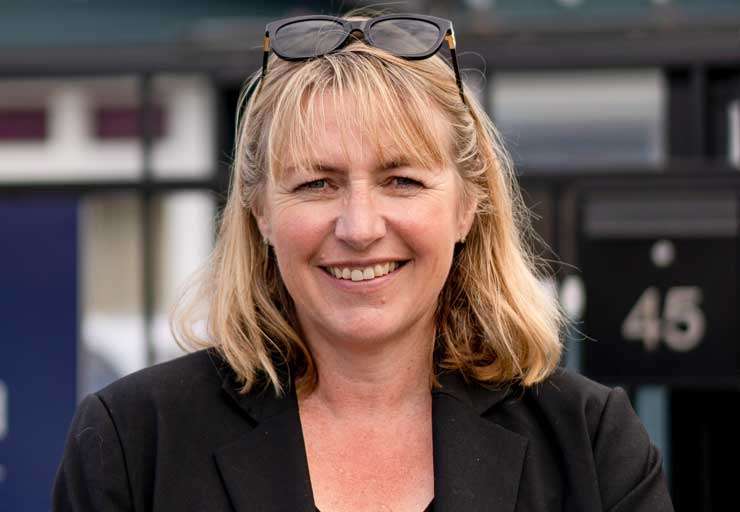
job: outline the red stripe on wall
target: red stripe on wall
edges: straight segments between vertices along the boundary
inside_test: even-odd
[[[106,139],[135,138],[141,136],[142,111],[136,108],[114,107],[98,107],[95,111],[95,126],[94,133],[97,138]],[[152,119],[152,124],[151,128],[153,137],[158,138],[163,137],[165,130],[165,117],[162,107],[154,107],[151,111]]]
[[[45,110],[21,109],[0,109],[0,141],[36,141],[45,139],[47,132],[46,114]]]

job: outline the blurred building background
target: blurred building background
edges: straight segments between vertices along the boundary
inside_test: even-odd
[[[677,511],[733,510],[731,492],[739,452],[738,425],[740,349],[738,342],[738,202],[740,186],[740,6],[736,0],[410,0],[381,6],[397,12],[421,12],[452,18],[469,91],[479,96],[501,131],[518,167],[527,200],[537,214],[536,230],[551,249],[541,248],[543,255],[563,261],[554,265],[553,287],[573,319],[564,365],[608,384],[625,386],[663,457]],[[308,13],[338,14],[368,2],[193,0],[150,2],[137,0],[6,0],[0,3],[0,511],[49,510],[48,493],[76,401],[124,374],[180,354],[168,330],[167,313],[189,275],[205,260],[213,243],[217,214],[225,199],[233,141],[236,101],[243,79],[260,66],[263,27],[269,19]]]

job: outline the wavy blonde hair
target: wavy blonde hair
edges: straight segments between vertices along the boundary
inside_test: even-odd
[[[545,379],[557,366],[561,355],[560,331],[564,320],[556,300],[541,282],[546,267],[531,249],[533,231],[507,154],[493,124],[471,95],[466,95],[468,106],[461,101],[451,68],[438,55],[422,60],[405,60],[357,41],[334,53],[308,61],[288,62],[272,56],[265,81],[244,109],[244,91],[240,99],[235,151],[228,201],[222,214],[215,250],[192,287],[181,298],[170,320],[177,343],[190,348],[214,347],[236,372],[245,393],[260,382],[281,394],[289,378],[295,379],[298,393],[310,393],[317,385],[317,372],[310,349],[302,335],[293,302],[280,277],[274,254],[262,241],[255,217],[267,179],[280,173],[287,159],[294,162],[319,157],[312,153],[312,136],[323,115],[315,106],[318,95],[352,107],[338,110],[339,122],[361,128],[380,155],[386,150],[380,141],[391,138],[411,163],[431,167],[451,160],[463,181],[463,199],[477,201],[476,215],[464,245],[459,245],[436,309],[435,372],[456,369],[472,380],[491,385],[533,385]],[[440,130],[429,122],[430,104],[440,112],[452,130]],[[205,334],[198,335],[193,328],[201,313],[205,313]],[[245,90],[258,78],[254,75]]]

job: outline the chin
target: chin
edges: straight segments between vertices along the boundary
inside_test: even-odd
[[[391,337],[400,330],[391,326],[385,326],[373,325],[366,323],[361,323],[359,322],[350,329],[343,330],[341,334],[342,337],[352,342],[365,343],[373,343],[385,338]]]
[[[379,322],[375,315],[355,316],[343,319],[340,326],[331,326],[330,331],[330,336],[336,339],[342,339],[351,344],[360,344],[364,345],[378,343],[396,336],[403,330],[403,326],[393,322]]]

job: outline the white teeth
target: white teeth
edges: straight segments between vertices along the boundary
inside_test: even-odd
[[[333,267],[327,267],[327,269],[335,278],[355,281],[368,280],[383,276],[395,270],[398,266],[398,262],[387,262],[385,263],[361,268]]]

